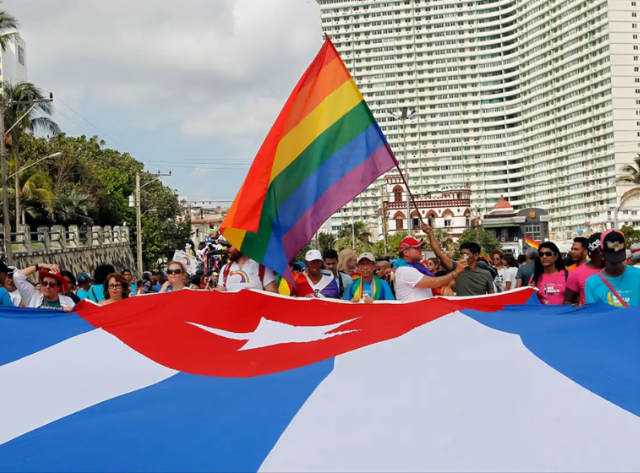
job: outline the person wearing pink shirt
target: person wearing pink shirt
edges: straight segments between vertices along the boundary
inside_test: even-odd
[[[568,273],[558,248],[553,242],[545,242],[540,245],[538,250],[539,256],[535,262],[534,273],[530,282],[530,286],[537,288],[537,295],[541,303],[545,305],[562,305],[566,288]]]
[[[590,276],[601,272],[604,268],[604,261],[601,249],[601,233],[597,233],[589,237],[587,244],[589,259],[587,263],[579,266],[574,270],[569,273],[565,295],[563,304],[568,305],[582,305],[586,304],[585,297],[585,287],[586,281]]]

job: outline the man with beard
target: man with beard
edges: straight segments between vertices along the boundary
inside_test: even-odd
[[[245,255],[233,246],[229,246],[227,251],[229,262],[221,270],[217,289],[223,292],[230,291],[238,291],[245,288],[264,290],[269,292],[278,293],[278,289],[275,282],[275,278],[272,271],[264,266]]]

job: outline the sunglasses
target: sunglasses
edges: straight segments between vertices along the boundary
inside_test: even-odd
[[[542,257],[551,257],[555,255],[555,253],[551,252],[539,252],[539,256]]]
[[[182,269],[170,269],[165,272],[169,275],[172,274],[176,274],[178,275],[183,273]]]
[[[42,287],[57,287],[58,285],[58,283],[56,282],[45,281],[40,283]]]
[[[110,284],[107,286],[111,289],[118,289],[122,288],[122,284]]]

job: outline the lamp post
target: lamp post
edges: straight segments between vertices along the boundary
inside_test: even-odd
[[[142,250],[142,226],[141,219],[142,215],[141,208],[141,190],[143,188],[161,177],[171,176],[171,171],[167,174],[162,174],[159,172],[153,176],[155,178],[141,186],[141,176],[140,172],[136,172],[136,189],[134,199],[129,198],[129,206],[131,207],[135,205],[136,209],[136,222],[137,244],[137,275],[139,279],[142,275],[143,271]]]
[[[415,115],[416,109],[410,110],[405,106],[400,109],[399,113],[390,111],[388,111],[394,119],[400,121],[403,138],[403,150],[405,169],[406,182],[407,190],[406,188],[407,210],[407,228],[408,234],[410,237],[412,228],[411,221],[411,201],[408,187],[409,179],[409,163],[407,150],[406,131],[406,121],[410,119]]]
[[[42,158],[20,169],[8,176],[8,178],[14,177],[27,169],[41,162],[42,161],[60,156],[63,153],[59,152],[50,155]]]

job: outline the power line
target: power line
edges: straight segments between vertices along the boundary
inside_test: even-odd
[[[57,98],[62,104],[86,122],[97,130],[103,135],[108,138],[116,144],[127,150],[131,151],[131,148],[126,146],[118,141],[96,125],[91,122],[61,99]]]
[[[63,113],[58,109],[56,112],[65,118],[79,128],[87,133],[91,136],[95,135],[96,134],[92,132],[83,127],[73,120]]]

